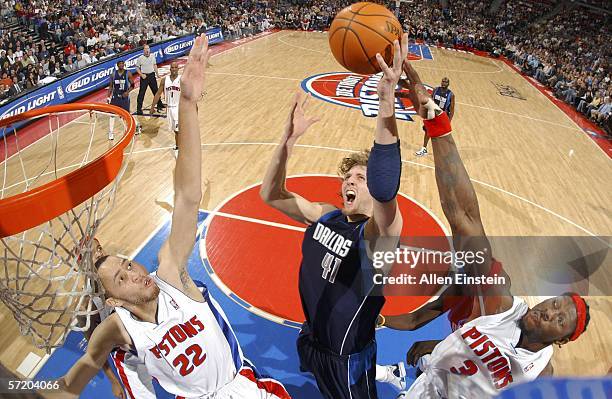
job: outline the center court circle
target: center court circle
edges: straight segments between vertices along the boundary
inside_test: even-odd
[[[260,183],[235,193],[217,207],[206,221],[200,241],[200,252],[205,268],[220,289],[235,301],[248,310],[263,317],[293,326],[301,324],[304,320],[298,289],[298,275],[301,259],[301,243],[306,226],[291,219],[264,203],[259,197]],[[437,218],[419,203],[400,192],[397,198],[404,222],[401,237],[448,237],[447,233]],[[287,189],[312,201],[327,202],[339,207],[342,203],[340,192],[341,181],[337,176],[321,175],[300,175],[286,178]],[[388,315],[405,313],[417,309],[430,299],[431,295],[415,296],[388,296],[383,312]]]

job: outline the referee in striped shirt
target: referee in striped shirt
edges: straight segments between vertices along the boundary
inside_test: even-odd
[[[137,59],[136,66],[137,73],[140,75],[140,86],[137,101],[137,114],[143,114],[142,109],[144,97],[146,93],[147,88],[151,89],[154,96],[158,90],[157,77],[159,76],[157,67],[155,54],[151,54],[150,47],[146,44],[143,48],[143,54]],[[158,113],[165,107],[159,98],[157,105]]]

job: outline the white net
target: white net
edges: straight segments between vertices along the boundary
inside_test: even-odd
[[[93,298],[105,299],[103,289],[95,272],[92,254],[92,244],[99,225],[112,209],[118,184],[126,169],[127,159],[132,150],[133,141],[124,148],[126,155],[115,179],[87,200],[62,214],[35,227],[0,239],[0,299],[16,319],[22,334],[30,336],[34,345],[48,350],[62,345],[69,330],[88,330],[90,316],[98,312]],[[3,144],[0,153],[2,176],[0,194],[0,201],[31,190],[63,177],[99,158],[122,138],[118,133],[127,134],[127,123],[119,117],[114,142],[108,140],[107,131],[112,114],[95,110],[79,110],[49,113],[29,121],[27,129],[0,128]],[[32,136],[44,136],[32,144],[26,145]],[[54,198],[48,198],[35,205],[44,207]],[[9,217],[21,218],[20,213]]]

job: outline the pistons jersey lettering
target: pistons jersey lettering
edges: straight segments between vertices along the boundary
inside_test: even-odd
[[[166,76],[164,83],[165,95],[168,106],[172,107],[176,107],[179,105],[181,88],[180,87],[180,83],[181,77],[179,74],[173,81],[170,76]]]
[[[476,327],[472,327],[461,335],[462,338],[472,351],[483,363],[491,374],[492,379],[496,389],[501,389],[513,382],[513,378],[508,358],[502,353],[486,334],[481,333]],[[476,364],[471,360],[466,360],[462,366],[458,367],[451,367],[450,371],[455,374],[470,376],[476,374],[479,370]]]
[[[171,327],[162,338],[159,343],[149,349],[157,359],[171,355],[173,350],[178,344],[196,336],[205,330],[203,323],[195,315],[185,323],[180,323]],[[171,363],[174,367],[178,369],[180,376],[186,376],[192,372],[205,361],[207,356],[201,345],[194,343],[181,352],[177,353]]]
[[[204,326],[197,318],[197,316],[193,316],[190,320],[183,324],[177,324],[169,329],[158,344],[150,349],[150,350],[158,359],[161,358],[163,351],[163,356],[168,356],[173,348],[177,347],[177,343],[183,343],[186,339],[194,337],[204,330]]]

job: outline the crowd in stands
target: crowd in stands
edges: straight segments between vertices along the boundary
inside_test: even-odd
[[[202,32],[213,26],[221,27],[224,37],[230,39],[240,38],[274,28],[323,31],[328,27],[336,13],[351,2],[347,0],[177,0],[110,0],[102,1],[80,0],[0,0],[2,18],[14,16],[25,26],[30,26],[38,33],[39,39],[35,41],[27,34],[15,35],[0,28],[0,99],[47,82],[97,61],[141,45],[193,32]],[[557,0],[540,1],[530,0],[504,0],[498,10],[491,11],[491,1],[449,0],[449,8],[443,9],[438,0],[415,0],[411,2],[401,2],[398,10],[393,0],[385,4],[394,11],[412,38],[444,46],[485,51],[495,56],[504,55],[513,61],[522,71],[550,88],[555,95],[609,130],[612,90],[609,60],[611,52],[609,14],[585,8],[575,9],[576,3],[566,3],[567,9],[557,9]],[[591,4],[605,8],[607,1],[587,0]]]

